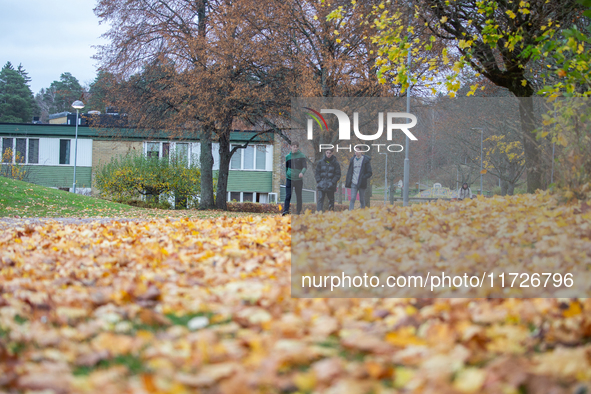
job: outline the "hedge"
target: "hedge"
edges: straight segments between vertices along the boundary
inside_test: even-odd
[[[228,202],[227,205],[228,210],[232,212],[266,213],[281,213],[282,204],[268,204],[249,202]],[[309,209],[312,213],[316,212],[316,203],[305,203],[302,208],[302,213]],[[335,211],[344,211],[348,210],[348,204],[335,204]],[[290,212],[295,213],[297,209],[296,204],[291,204]]]

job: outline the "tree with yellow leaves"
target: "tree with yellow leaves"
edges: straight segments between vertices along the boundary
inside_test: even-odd
[[[446,66],[438,70],[441,74],[431,82],[434,92],[445,90],[453,97],[461,86],[461,77],[467,69],[485,77],[495,84],[506,88],[520,99],[521,135],[524,147],[527,177],[527,191],[532,192],[543,187],[543,169],[540,142],[534,135],[535,123],[532,97],[535,93],[534,78],[529,71],[532,60],[543,57],[542,48],[552,41],[562,26],[570,26],[582,11],[581,6],[574,0],[568,0],[557,3],[544,0],[518,1],[468,0],[415,0],[403,3],[412,17],[409,21],[401,10],[401,2],[385,0],[369,14],[366,23],[375,25],[379,32],[372,38],[379,48],[377,63],[381,80],[399,83],[406,87],[419,81],[407,64],[408,51],[413,51],[413,64],[429,64],[433,70],[437,69],[436,59],[440,57]],[[418,29],[430,36],[425,40],[412,39]],[[337,17],[343,12],[343,8],[337,8],[330,17]],[[434,54],[433,49],[435,44],[443,44],[444,48]],[[471,89],[472,93],[479,87],[475,84]]]
[[[510,136],[504,135],[492,135],[485,140],[486,148],[484,148],[483,168],[488,172],[498,177],[501,181],[501,195],[513,195],[515,187],[519,184],[519,181],[525,169],[525,162],[523,144],[517,139],[511,140]]]
[[[0,164],[0,175],[9,178],[24,181],[28,181],[30,174],[30,168],[22,164],[24,161],[22,156],[20,152],[14,152],[12,148],[6,148],[2,154],[2,164]],[[14,154],[14,160],[12,159]]]

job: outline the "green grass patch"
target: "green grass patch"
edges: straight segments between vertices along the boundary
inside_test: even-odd
[[[166,314],[165,316],[171,321],[172,325],[178,325],[187,326],[188,322],[195,317],[199,317],[204,316],[208,318],[210,322],[210,325],[214,325],[211,322],[214,314],[210,312],[201,312],[197,313],[192,313],[184,315],[177,315],[173,313]]]
[[[352,361],[362,361],[366,358],[366,353],[361,351],[353,350],[344,348],[341,346],[339,338],[334,335],[328,337],[323,341],[315,343],[318,346],[337,349],[339,357]]]
[[[28,321],[28,319],[17,314],[17,315],[14,316],[14,320],[17,324],[21,325]]]
[[[118,365],[123,365],[127,367],[131,375],[142,373],[148,371],[147,367],[145,366],[140,358],[133,355],[127,354],[125,355],[119,355],[112,359],[106,360],[102,360],[95,365],[91,367],[87,366],[80,366],[76,367],[73,371],[74,376],[85,376],[96,370],[102,369],[106,369],[113,366]]]
[[[70,217],[81,218],[137,218],[141,219],[176,218],[205,219],[205,218],[250,216],[259,214],[210,210],[206,211],[194,210],[172,210],[141,208],[118,203],[95,197],[79,195],[26,182],[0,177],[0,217],[41,218],[66,218]]]
[[[126,217],[136,210],[135,208],[101,199],[81,195],[2,177],[0,181],[0,216],[7,217]]]

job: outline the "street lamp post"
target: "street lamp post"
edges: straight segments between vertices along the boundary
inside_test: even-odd
[[[403,179],[403,206],[408,206],[410,170],[409,165],[409,138],[406,134],[405,141],[405,147],[404,149],[405,153]],[[409,47],[408,51],[407,62],[408,72],[409,74],[407,78],[408,82],[406,113],[410,113],[410,85],[411,51]],[[407,118],[407,123],[410,123],[410,118]],[[409,15],[409,22],[410,20],[410,13]]]
[[[481,152],[480,171],[480,191],[481,197],[483,194],[483,129],[481,128],[470,128],[473,130],[478,130],[481,134]]]
[[[75,142],[75,157],[74,164],[73,185],[73,193],[76,193],[76,176],[77,154],[77,148],[78,134],[79,112],[80,109],[84,108],[84,105],[82,101],[78,100],[76,100],[72,105],[72,107],[76,109],[76,121]]]
[[[388,157],[387,153],[380,152],[380,154],[386,155],[385,156],[385,181],[384,198],[384,202],[385,206],[387,202],[387,193],[388,189],[387,176],[388,169],[387,158]]]

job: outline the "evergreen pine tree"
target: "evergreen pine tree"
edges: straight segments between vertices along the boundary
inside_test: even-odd
[[[7,62],[0,72],[0,122],[13,123],[21,123],[31,122],[33,111],[33,96],[25,78],[19,71],[22,70],[27,78],[26,72],[19,66],[19,70],[15,70],[11,63]]]
[[[81,99],[84,92],[84,90],[77,79],[69,72],[65,72],[60,75],[60,81],[53,81],[45,93],[46,98],[54,104],[50,106],[50,114],[68,111],[72,111],[71,104],[75,101]]]
[[[33,80],[29,77],[28,73],[20,63],[17,69],[18,73],[23,77],[27,86],[28,86],[31,93],[30,96],[31,105],[33,116],[40,116],[40,108],[35,99],[35,97],[30,88],[30,82]]]

